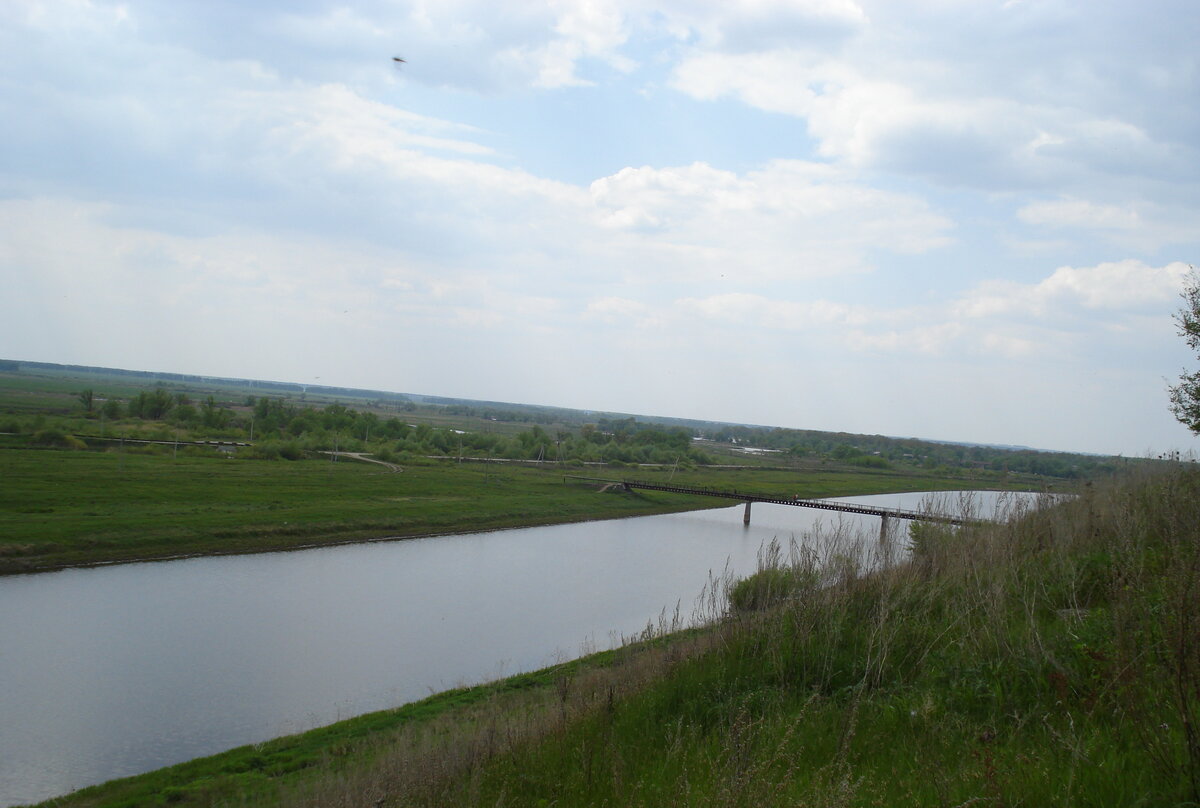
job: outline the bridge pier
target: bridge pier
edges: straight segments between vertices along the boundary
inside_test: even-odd
[[[743,521],[744,525],[749,525],[751,518],[751,509],[752,501],[747,500],[745,504],[744,516]]]
[[[885,514],[881,516],[881,524],[880,528],[879,541],[881,545],[885,545],[889,538],[889,516]]]

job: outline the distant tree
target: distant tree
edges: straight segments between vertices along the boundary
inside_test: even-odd
[[[227,425],[232,413],[228,410],[219,406],[214,397],[210,395],[201,403],[200,410],[200,417],[205,427],[212,428],[222,428]]]
[[[142,391],[129,402],[128,408],[130,416],[149,420],[159,420],[169,412],[174,405],[174,397],[162,388],[157,388],[152,391]]]
[[[189,403],[183,403],[175,406],[171,413],[171,418],[176,422],[182,424],[188,424],[197,420],[198,415],[195,407]]]
[[[379,437],[379,430],[380,422],[378,416],[372,412],[361,413],[357,420],[357,426],[360,430],[364,441],[369,441],[372,433]]]
[[[836,446],[831,453],[834,459],[843,460],[848,460],[862,454],[861,450],[855,447],[843,443]]]
[[[1172,414],[1193,433],[1200,434],[1200,371],[1192,373],[1182,373],[1178,384],[1169,388]],[[1200,278],[1194,272],[1182,294],[1185,305],[1175,316],[1181,334],[1185,339],[1189,347],[1200,356]]]
[[[92,412],[94,404],[94,391],[90,388],[82,391],[77,394],[78,399],[83,406],[86,412]]]

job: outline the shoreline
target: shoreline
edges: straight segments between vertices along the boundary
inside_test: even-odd
[[[9,569],[0,562],[0,578],[54,573],[75,569],[88,569],[129,564],[144,564],[214,557],[246,556],[309,550],[358,544],[394,542],[462,535],[468,535],[560,525],[656,516],[691,511],[716,509],[727,506],[707,505],[673,507],[647,512],[578,518],[555,519],[492,527],[466,528],[361,538],[336,539],[292,545],[266,546],[256,549],[238,549],[226,551],[210,551],[148,556],[124,559],[108,559],[41,566],[24,570]]]

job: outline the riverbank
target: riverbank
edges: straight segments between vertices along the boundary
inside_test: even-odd
[[[285,461],[230,459],[203,452],[75,451],[55,449],[0,448],[0,468],[6,483],[0,490],[0,574],[39,572],[69,567],[198,556],[267,552],[319,546],[657,514],[714,507],[720,503],[709,498],[653,493],[597,492],[597,487],[568,482],[572,468],[548,464],[541,467],[443,462],[407,466],[401,474],[374,464],[332,459]],[[802,473],[765,470],[672,470],[640,468],[636,475],[714,487],[733,481],[744,489],[810,497],[983,487],[996,481],[871,470],[825,470]]]
[[[412,705],[78,792],[46,806],[157,805],[731,805],[912,805],[949,804],[1186,805],[1200,801],[1200,745],[1191,729],[1200,724],[1200,648],[1194,622],[1194,594],[1200,587],[1200,474],[1180,468],[1167,473],[1086,487],[1078,499],[994,527],[916,531],[913,561],[872,575],[850,562],[848,537],[831,536],[820,556],[780,554],[769,578],[777,584],[704,630],[666,637],[479,688],[455,691]]]
[[[99,808],[103,806],[215,805],[251,803],[287,805],[291,795],[312,794],[332,780],[355,779],[377,766],[424,771],[428,765],[444,770],[445,759],[543,737],[555,724],[564,725],[592,708],[596,699],[622,698],[667,673],[673,665],[710,647],[714,635],[699,629],[666,634],[491,683],[445,691],[391,710],[378,711],[299,734],[245,746],[137,776],[110,781],[41,803],[42,808]],[[374,804],[377,797],[368,797],[353,804]]]

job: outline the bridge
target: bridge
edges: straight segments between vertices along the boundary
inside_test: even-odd
[[[888,520],[892,518],[952,525],[979,524],[977,520],[896,508],[884,508],[859,504],[744,492],[736,490],[725,490],[703,487],[655,483],[633,480],[615,480],[585,477],[573,477],[579,479],[606,483],[612,486],[619,486],[628,492],[637,489],[713,497],[745,502],[744,524],[750,524],[752,502],[761,502],[881,517],[881,537],[887,534]]]

